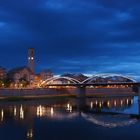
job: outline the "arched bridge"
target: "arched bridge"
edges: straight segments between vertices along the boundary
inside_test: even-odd
[[[84,80],[85,81],[80,81],[74,78],[68,77],[60,77],[62,76],[57,77],[53,77],[46,80],[40,83],[41,88],[42,87],[49,86],[76,86],[78,85],[85,86],[83,85],[87,86],[91,86],[89,85],[93,86],[108,85],[117,85],[126,84],[130,85],[136,83],[137,83],[136,80],[133,79],[127,76],[125,76],[117,74],[97,74],[99,75],[94,75]]]
[[[44,81],[40,83],[40,87],[46,88],[51,87],[76,87],[77,89],[77,95],[81,97],[81,96],[85,96],[86,88],[87,87],[118,87],[116,86],[121,87],[138,87],[138,91],[140,91],[140,83],[135,81],[134,79],[127,76],[125,76],[117,74],[101,74],[97,75],[94,75],[89,78],[85,79],[84,81],[80,81],[74,78],[68,77],[53,77]]]
[[[46,85],[58,85],[71,84],[78,84],[82,83],[77,80],[73,78],[69,77],[53,77],[51,78],[50,78],[46,80],[41,83],[41,86]]]
[[[123,82],[130,83],[133,82],[131,83],[135,82],[134,83],[138,82],[134,79],[128,76],[126,76],[119,74],[113,74],[110,73],[106,74],[100,74],[94,75],[84,80],[82,83],[122,83]]]

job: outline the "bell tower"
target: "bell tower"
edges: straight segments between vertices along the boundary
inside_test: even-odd
[[[33,48],[29,48],[28,51],[28,66],[33,73],[35,73],[35,49]]]

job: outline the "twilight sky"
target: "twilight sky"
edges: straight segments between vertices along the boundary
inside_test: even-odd
[[[65,72],[94,74],[95,73],[118,73],[140,77],[140,1],[138,0],[0,0],[0,65],[8,69],[19,66],[26,65],[27,53],[27,49],[33,46],[36,50],[36,68],[38,70],[51,68],[57,75]]]

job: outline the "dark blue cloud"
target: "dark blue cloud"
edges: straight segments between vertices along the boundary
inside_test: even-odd
[[[135,76],[140,76],[140,56],[139,58],[140,51],[140,7],[140,2],[136,0],[120,0],[116,1],[112,0],[108,1],[102,0],[39,0],[26,0],[22,1],[16,0],[1,0],[0,3],[0,57],[1,55],[0,64],[8,68],[9,69],[16,66],[25,65],[27,56],[26,52],[28,47],[34,47],[36,50],[36,61],[37,71],[46,68],[51,68],[58,74],[65,72],[79,72],[91,74],[96,73],[120,73]]]

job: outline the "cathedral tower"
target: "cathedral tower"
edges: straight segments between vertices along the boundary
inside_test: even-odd
[[[33,73],[35,73],[35,52],[34,48],[29,48],[28,51],[28,66]]]

